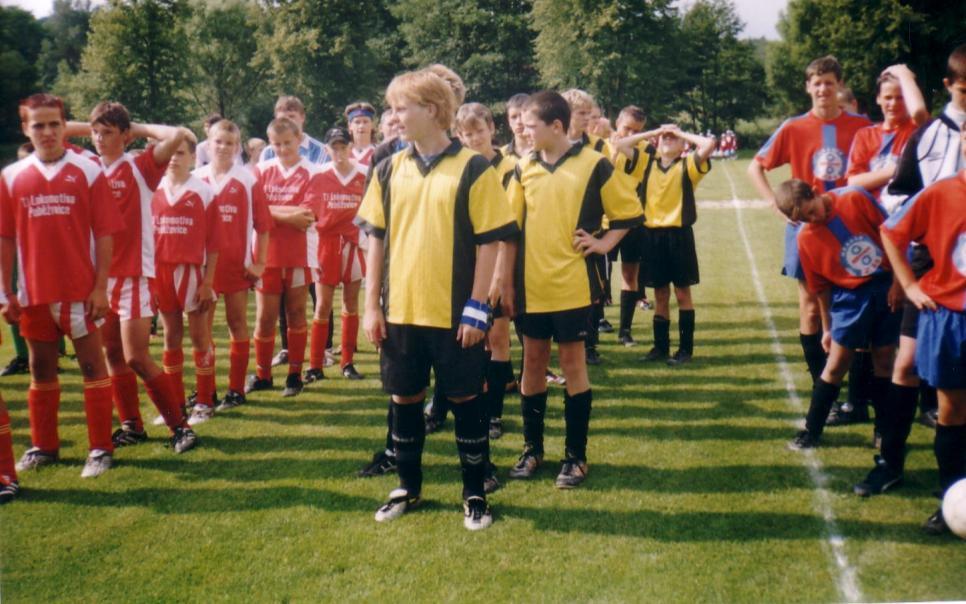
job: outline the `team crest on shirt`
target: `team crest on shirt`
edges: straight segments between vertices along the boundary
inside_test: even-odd
[[[870,171],[876,171],[888,167],[893,168],[897,165],[896,157],[890,153],[881,155],[877,155],[870,160]]]
[[[953,253],[953,263],[960,274],[966,276],[966,233],[961,233],[958,238]]]
[[[872,238],[866,235],[857,235],[846,241],[842,248],[840,256],[841,264],[848,273],[856,277],[866,277],[874,273],[881,266],[883,259],[883,252],[876,244]]]
[[[834,181],[842,179],[845,176],[847,161],[845,154],[839,149],[832,147],[823,147],[813,155],[812,164],[813,173],[817,179],[824,181]]]

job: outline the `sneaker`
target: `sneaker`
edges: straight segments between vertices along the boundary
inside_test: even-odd
[[[595,347],[587,347],[585,351],[586,353],[586,364],[595,366],[602,364],[602,359],[599,353]]]
[[[574,458],[569,458],[562,461],[561,469],[555,481],[555,486],[559,489],[570,489],[575,488],[581,484],[587,477],[588,467],[585,461]]]
[[[532,477],[542,463],[544,455],[535,453],[527,448],[520,456],[516,464],[510,469],[509,474],[510,478],[521,479],[528,479]]]
[[[795,451],[814,448],[818,446],[818,438],[812,436],[807,430],[799,431],[794,438],[786,444],[786,448],[790,450]]]
[[[186,398],[186,408],[190,409],[194,407],[197,403],[197,391],[192,391]]]
[[[273,367],[280,366],[288,363],[288,353],[287,349],[282,349],[272,358],[271,365]]]
[[[471,496],[465,500],[463,504],[464,512],[464,527],[471,531],[483,530],[492,526],[493,518],[491,510],[485,498],[477,496]]]
[[[647,299],[643,299],[638,302],[638,307],[642,310],[653,310],[653,304]]]
[[[328,367],[336,365],[336,358],[330,350],[326,350],[324,354],[323,367]]]
[[[245,395],[233,390],[229,390],[224,397],[219,403],[216,408],[216,411],[221,412],[229,410],[246,403],[246,399]]]
[[[882,494],[892,487],[901,485],[903,480],[903,474],[891,468],[881,456],[877,455],[874,458],[875,467],[868,474],[864,480],[853,487],[853,492],[860,497],[868,497],[874,495]]]
[[[870,418],[867,405],[861,405],[857,407],[852,402],[843,402],[837,408],[833,407],[826,422],[826,426],[838,426],[868,422]]]
[[[873,428],[872,446],[874,449],[881,450],[882,439],[882,435],[877,428]]]
[[[198,403],[193,409],[188,419],[188,426],[194,426],[203,423],[211,419],[214,415],[215,410],[209,405]]]
[[[442,429],[446,422],[446,415],[440,416],[432,413],[424,415],[425,423],[425,433],[429,435],[439,431]]]
[[[282,397],[293,397],[301,393],[304,387],[300,374],[296,373],[292,373],[287,376],[286,380],[285,387],[282,393]]]
[[[679,349],[670,357],[666,360],[667,366],[677,366],[685,364],[690,363],[693,357],[692,354],[685,351]]]
[[[669,353],[665,350],[662,350],[654,346],[645,356],[641,357],[640,361],[648,362],[663,361],[667,361]]]
[[[556,374],[556,373],[548,369],[546,372],[546,380],[548,384],[566,385],[566,379],[564,376]]]
[[[484,479],[484,494],[490,494],[501,488],[501,484],[498,479],[496,466],[490,462]]]
[[[248,376],[244,390],[245,394],[258,391],[273,389],[273,380],[271,377],[267,378],[259,378],[255,373]]]
[[[398,518],[411,508],[417,506],[420,500],[418,496],[410,497],[409,493],[405,489],[399,488],[390,492],[388,501],[375,512],[375,520],[378,522],[389,522]]]
[[[344,377],[350,380],[361,380],[365,377],[355,369],[354,365],[350,363],[343,367],[342,368],[342,373]]]
[[[315,382],[324,380],[325,377],[323,369],[317,368],[310,368],[304,372],[303,379],[304,383],[307,384]]]
[[[15,468],[17,472],[33,470],[48,465],[52,464],[58,461],[59,455],[57,451],[49,452],[44,451],[36,447],[32,447],[27,450],[16,464]]]
[[[935,429],[938,423],[938,409],[931,409],[921,413],[917,419],[918,423],[931,429]]]
[[[162,426],[166,425],[166,421],[164,417],[160,415],[159,415],[152,420],[151,424],[155,426]]]
[[[189,427],[182,427],[180,426],[175,429],[171,439],[171,445],[175,453],[180,454],[194,448],[198,443],[198,439],[196,433]]]
[[[81,478],[91,478],[96,477],[104,473],[112,467],[113,463],[113,458],[110,452],[100,449],[94,449],[90,451],[81,474]]]
[[[496,440],[502,437],[503,433],[502,424],[502,418],[491,418],[489,421],[489,440]]]
[[[602,333],[613,333],[615,330],[613,326],[606,318],[599,319],[598,327],[598,331]]]
[[[15,499],[20,490],[18,481],[14,480],[9,480],[4,477],[0,477],[0,505],[9,503]]]
[[[146,441],[148,437],[146,430],[137,431],[135,422],[129,420],[122,423],[121,427],[112,434],[112,442],[115,448],[136,445]]]
[[[946,534],[951,532],[943,516],[942,509],[940,506],[937,511],[928,518],[921,526],[922,531],[930,535],[938,536]]]
[[[357,476],[362,477],[371,477],[380,476],[396,472],[397,468],[396,459],[394,455],[390,455],[384,450],[374,454],[372,461],[368,463],[365,467],[358,471]]]
[[[13,357],[5,367],[0,372],[0,377],[4,377],[12,375],[24,374],[29,373],[29,364],[27,358],[17,357]]]
[[[636,345],[636,343],[632,337],[629,331],[623,330],[619,332],[618,342],[622,345],[626,347],[632,347]]]

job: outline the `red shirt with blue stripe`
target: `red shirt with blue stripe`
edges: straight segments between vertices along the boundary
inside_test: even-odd
[[[877,124],[860,129],[855,135],[849,155],[847,177],[878,170],[890,166],[894,171],[905,145],[917,128],[911,117],[907,119],[888,130],[884,123]],[[870,191],[878,198],[882,188]]]
[[[798,236],[798,249],[807,286],[812,293],[819,293],[833,286],[846,289],[858,288],[878,276],[892,271],[882,246],[879,227],[885,221],[887,214],[870,193],[861,187],[846,187],[829,192],[832,202],[827,221],[823,223],[812,223],[804,225]]]

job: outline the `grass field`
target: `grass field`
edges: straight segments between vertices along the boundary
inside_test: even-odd
[[[860,501],[850,490],[871,466],[870,424],[830,429],[816,455],[795,454],[784,449],[803,413],[786,388],[788,377],[806,405],[809,385],[798,345],[795,288],[778,274],[782,227],[770,209],[720,205],[700,208],[697,229],[703,281],[695,290],[697,310],[696,359],[691,365],[674,369],[637,362],[650,338],[651,312],[638,312],[635,323],[636,348],[619,348],[613,335],[602,335],[603,365],[590,368],[595,397],[589,448],[590,477],[583,487],[570,493],[553,489],[556,463],[547,464],[536,481],[509,482],[504,475],[522,445],[518,398],[507,399],[506,436],[492,445],[505,487],[490,498],[497,519],[491,530],[469,534],[461,525],[459,476],[451,426],[426,440],[424,508],[387,526],[374,523],[372,515],[396,483],[395,477],[359,479],[353,475],[383,443],[386,401],[375,378],[354,384],[340,378],[313,385],[293,401],[261,392],[249,404],[199,427],[202,447],[179,457],[164,447],[158,427],[149,443],[117,452],[115,469],[94,481],[79,478],[86,442],[78,371],[63,359],[62,465],[22,475],[23,497],[0,510],[3,602],[96,601],[700,601],[803,602],[966,598],[966,541],[921,535],[917,525],[936,509],[932,434],[917,424],[913,429],[905,486],[887,495]],[[731,176],[741,200],[755,197],[744,175],[745,161],[719,162],[698,190],[701,200],[732,200]],[[12,412],[17,456],[29,446],[25,377],[0,382]],[[547,431],[548,459],[563,454],[562,390],[551,389]],[[369,377],[377,376],[376,356],[366,343],[356,366]],[[218,322],[219,351],[228,351],[224,323]],[[227,354],[220,355],[219,391],[227,371]],[[749,261],[739,227],[747,234],[754,265]],[[762,303],[752,273],[760,276]],[[617,307],[607,311],[616,324]]]

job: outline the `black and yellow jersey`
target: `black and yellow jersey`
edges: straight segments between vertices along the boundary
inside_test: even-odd
[[[710,160],[705,160],[704,164],[698,164],[697,153],[693,152],[682,159],[676,159],[667,167],[662,166],[656,148],[652,145],[643,142],[635,148],[630,158],[622,154],[618,156],[616,169],[629,176],[637,187],[641,202],[644,206],[645,226],[652,228],[691,226],[697,221],[694,189],[711,167]]]
[[[490,164],[496,171],[502,186],[506,189],[512,176],[513,171],[519,161],[516,158],[506,155],[500,150],[496,149],[496,155],[490,160]]]
[[[515,143],[515,139],[511,139],[511,141],[498,149],[502,155],[509,157],[515,161],[519,161],[526,153],[522,154],[516,147]]]
[[[643,211],[634,191],[614,176],[611,163],[599,153],[578,142],[553,165],[546,164],[535,152],[520,161],[513,173],[508,189],[511,205],[522,231],[520,246],[517,252],[515,274],[517,312],[554,312],[587,306],[600,295],[603,275],[598,274],[598,264],[573,247],[574,230],[582,229],[589,233],[600,232],[603,217],[609,218],[610,227],[616,229],[630,228],[642,223]]]
[[[584,132],[582,139],[583,144],[602,154],[606,158],[610,161],[612,151],[608,141],[599,136]]]
[[[427,163],[410,147],[384,159],[376,168],[358,212],[357,221],[370,235],[383,239],[385,248],[382,297],[386,319],[389,323],[451,329],[458,325],[464,305],[472,294],[477,245],[515,237],[519,230],[496,174],[484,157],[464,147],[455,139],[447,149]]]

